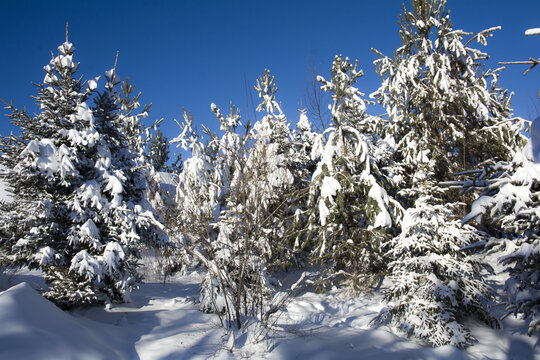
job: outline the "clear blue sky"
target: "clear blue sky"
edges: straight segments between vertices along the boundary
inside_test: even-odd
[[[372,63],[377,57],[369,50],[373,46],[389,56],[400,44],[397,21],[403,1],[316,1],[101,1],[54,1],[0,0],[0,98],[33,110],[36,89],[30,82],[42,82],[44,75],[42,67],[48,63],[52,51],[65,40],[65,21],[70,23],[69,35],[76,48],[75,59],[81,63],[79,74],[90,80],[113,67],[116,50],[120,52],[118,74],[123,78],[128,77],[142,94],[141,103],[152,103],[151,119],[166,118],[162,129],[170,140],[178,134],[173,118],[180,119],[183,106],[192,111],[198,124],[203,123],[214,128],[217,120],[210,111],[210,103],[214,102],[226,112],[230,101],[235,103],[246,118],[246,80],[250,89],[265,68],[270,69],[278,85],[278,100],[289,119],[295,124],[313,68],[327,77],[334,55],[339,54],[358,60],[366,75],[359,80],[358,87],[367,95],[377,88],[379,81]],[[524,37],[524,30],[540,26],[540,1],[448,0],[447,4],[455,29],[476,32],[492,26],[502,26],[484,49],[491,57],[488,67],[497,67],[497,61],[521,60],[540,56],[540,36]],[[526,66],[509,66],[501,77],[501,85],[515,92],[513,105],[516,115],[527,118],[536,117],[538,104],[536,93],[540,88],[540,67],[523,77]],[[13,129],[6,118],[0,120],[0,133],[6,135]]]

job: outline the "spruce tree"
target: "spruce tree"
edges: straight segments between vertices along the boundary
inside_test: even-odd
[[[134,156],[121,129],[114,89],[117,79],[113,69],[106,73],[106,90],[97,95],[95,108],[88,106],[87,101],[97,86],[96,79],[85,83],[75,76],[79,64],[73,61],[74,46],[67,41],[58,48],[59,52],[44,69],[46,74],[43,84],[38,85],[38,101],[40,112],[32,117],[10,105],[12,123],[20,128],[21,135],[3,139],[1,163],[5,166],[1,176],[13,191],[15,210],[11,212],[19,230],[9,239],[10,255],[13,263],[42,270],[49,288],[43,294],[62,307],[106,301],[126,301],[140,277],[137,271],[138,248],[141,243],[161,243],[165,238],[158,238],[158,224],[151,212],[145,210],[138,204],[145,185],[144,178],[134,165]]]

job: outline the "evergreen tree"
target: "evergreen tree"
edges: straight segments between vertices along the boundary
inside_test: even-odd
[[[193,115],[184,111],[182,123],[178,122],[181,132],[172,142],[191,152],[191,156],[184,163],[182,171],[179,175],[176,191],[176,215],[171,229],[172,237],[179,246],[179,262],[185,265],[197,260],[189,252],[196,251],[204,253],[204,249],[215,236],[214,223],[218,221],[220,210],[220,202],[223,185],[221,177],[221,170],[222,164],[219,160],[218,154],[219,148],[219,140],[212,134],[205,132],[212,138],[204,144],[203,137],[197,130],[193,123]]]
[[[498,321],[491,315],[486,303],[492,295],[492,291],[483,281],[483,270],[490,267],[477,257],[470,255],[463,249],[478,243],[487,241],[490,237],[470,226],[462,226],[457,219],[452,220],[452,208],[447,205],[434,205],[428,194],[417,199],[414,207],[407,209],[402,222],[402,232],[389,242],[386,257],[393,260],[387,265],[390,271],[390,286],[385,292],[385,298],[389,303],[374,322],[391,324],[406,334],[435,346],[450,344],[462,348],[472,344],[476,340],[462,323],[473,316],[494,327],[498,327]]]
[[[153,166],[156,171],[163,171],[167,170],[166,164],[169,159],[169,145],[168,140],[163,134],[159,128],[156,133],[151,137],[148,147],[148,155]]]
[[[272,308],[272,291],[267,274],[268,264],[281,262],[280,256],[290,254],[287,246],[279,243],[285,234],[284,216],[288,200],[286,195],[294,181],[294,177],[290,169],[294,148],[291,144],[291,131],[286,118],[275,99],[276,86],[269,72],[265,71],[265,75],[260,77],[255,88],[262,99],[257,111],[266,111],[266,115],[252,126],[248,123],[242,128],[239,113],[232,104],[229,116],[224,116],[219,108],[212,103],[212,110],[219,121],[222,132],[221,137],[205,129],[207,140],[205,145],[193,125],[192,117],[185,113],[180,135],[172,141],[192,151],[192,157],[185,161],[177,191],[178,213],[178,224],[182,238],[178,240],[189,254],[201,261],[208,271],[201,288],[200,309],[219,313],[225,325],[240,327],[242,322],[251,318],[266,322]]]
[[[130,84],[128,77],[121,83],[121,92],[115,94],[117,101],[120,106],[119,112],[120,122],[128,142],[137,155],[136,160],[136,166],[142,170],[146,179],[147,186],[145,192],[146,208],[155,212],[159,216],[161,223],[168,223],[174,215],[175,201],[163,187],[159,171],[155,166],[156,165],[149,154],[151,152],[157,155],[159,151],[149,149],[150,145],[153,141],[152,130],[156,131],[163,119],[158,120],[149,126],[144,126],[144,119],[148,117],[152,103],[141,106],[140,101],[141,91],[134,96],[135,86]],[[161,144],[162,147],[168,149],[168,144]]]
[[[404,8],[399,23],[402,46],[396,50],[393,59],[385,56],[375,50],[382,58],[375,61],[375,67],[382,80],[380,88],[372,95],[382,106],[386,107],[390,122],[387,131],[387,137],[394,145],[401,170],[402,184],[401,200],[406,207],[411,207],[418,195],[410,190],[417,174],[426,173],[419,165],[419,158],[426,157],[435,161],[435,165],[428,176],[439,181],[448,180],[454,172],[477,168],[483,161],[493,158],[504,160],[511,154],[511,146],[520,132],[505,125],[509,121],[511,96],[496,83],[501,69],[485,71],[481,61],[487,59],[487,54],[469,46],[474,39],[483,45],[497,28],[492,28],[482,31],[464,43],[464,38],[473,34],[458,30],[454,30],[443,0],[412,0],[412,12]],[[458,200],[458,194],[454,192],[441,195],[449,200]]]
[[[466,223],[473,220],[482,225],[495,225],[502,236],[496,239],[492,239],[485,245],[490,251],[498,254],[500,263],[505,265],[505,271],[509,273],[509,277],[506,283],[506,295],[507,314],[522,315],[529,321],[529,335],[540,331],[540,199],[538,195],[540,188],[540,165],[533,161],[532,148],[530,143],[521,151],[517,152],[511,161],[502,161],[491,164],[478,171],[466,173],[475,176],[456,183],[466,192],[480,189],[480,196],[473,202],[470,212],[462,221]]]
[[[312,243],[312,235],[305,231],[308,226],[309,214],[309,195],[312,176],[316,168],[317,160],[312,158],[312,151],[319,135],[313,131],[311,123],[306,114],[306,110],[300,110],[300,114],[299,119],[291,136],[293,149],[291,156],[292,163],[290,168],[294,178],[290,199],[290,202],[287,206],[288,212],[284,218],[286,231],[285,236],[287,243],[289,253],[293,254],[293,259],[296,264],[302,266],[305,262],[309,260]]]
[[[183,163],[182,154],[180,153],[178,153],[175,158],[177,159],[172,163],[170,167],[170,171],[174,174],[178,175],[179,174],[183,171]]]
[[[158,224],[151,212],[145,210],[139,205],[141,192],[144,188],[144,178],[134,165],[134,157],[120,127],[120,121],[114,89],[117,79],[113,69],[106,73],[107,89],[96,98],[96,106],[92,110],[86,103],[90,95],[98,86],[95,80],[88,81],[86,88],[82,80],[74,77],[79,65],[73,61],[74,46],[67,41],[58,48],[59,54],[44,68],[46,75],[37,98],[41,111],[32,118],[10,105],[12,123],[21,128],[21,135],[3,139],[1,161],[5,168],[1,176],[13,190],[14,202],[11,221],[19,227],[9,240],[10,255],[14,263],[39,269],[44,272],[48,288],[43,294],[64,308],[79,304],[109,301],[125,301],[141,276],[137,272],[138,245],[142,243],[161,243],[164,239],[158,237]]]
[[[379,168],[391,154],[390,148],[382,138],[377,134],[376,129],[382,126],[380,118],[369,116],[365,113],[366,103],[362,98],[363,94],[354,86],[357,79],[364,74],[357,66],[341,56],[336,56],[332,66],[332,78],[328,81],[319,76],[323,89],[331,94],[333,102],[331,107],[332,117],[330,126],[315,142],[312,155],[319,160],[311,182],[308,214],[309,218],[307,227],[308,237],[314,236],[313,255],[323,262],[329,261],[331,277],[339,276],[350,282],[354,289],[359,290],[361,284],[370,285],[378,278],[372,274],[382,274],[383,270],[382,247],[391,237],[396,227],[397,214],[400,210],[400,205],[384,190],[391,188],[392,180]]]
[[[400,35],[403,45],[395,52],[393,60],[383,56],[374,63],[383,81],[381,86],[373,95],[387,110],[390,122],[385,135],[394,148],[394,158],[400,170],[397,174],[402,189],[396,194],[406,210],[402,232],[389,243],[387,257],[394,260],[389,265],[394,282],[386,292],[386,299],[393,303],[381,313],[381,318],[396,325],[410,334],[428,341],[433,345],[452,344],[463,348],[473,341],[469,331],[462,324],[464,314],[474,314],[491,325],[497,325],[489,316],[487,302],[491,295],[484,284],[480,272],[485,265],[459,249],[487,236],[470,227],[459,227],[456,220],[460,201],[456,192],[450,193],[438,184],[457,171],[474,168],[491,158],[505,159],[512,154],[514,144],[520,140],[519,129],[510,118],[510,96],[496,84],[499,70],[485,71],[480,61],[487,58],[487,54],[468,46],[474,39],[483,44],[496,28],[484,30],[463,43],[464,37],[472,34],[453,29],[444,0],[412,0],[412,12],[405,9],[400,18]]]

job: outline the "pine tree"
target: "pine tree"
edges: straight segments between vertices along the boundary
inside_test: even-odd
[[[496,84],[499,70],[485,71],[480,62],[488,55],[468,46],[474,39],[483,44],[496,28],[484,30],[463,44],[464,37],[472,34],[453,29],[444,0],[412,0],[412,12],[405,9],[400,18],[400,36],[403,43],[391,59],[380,54],[381,59],[375,61],[376,68],[383,81],[381,87],[373,95],[387,110],[390,122],[385,135],[394,148],[394,159],[400,170],[396,173],[402,189],[396,194],[406,211],[401,233],[388,244],[386,256],[393,260],[389,265],[394,282],[386,292],[386,299],[392,302],[380,316],[412,335],[428,341],[433,345],[452,344],[463,348],[473,341],[471,334],[463,325],[461,314],[474,314],[494,327],[497,323],[490,318],[487,303],[491,296],[480,275],[485,265],[458,249],[488,236],[470,227],[458,227],[457,216],[460,206],[457,192],[450,193],[438,183],[449,179],[453,172],[474,168],[491,158],[505,159],[512,154],[513,146],[520,138],[519,130],[510,117],[510,96]]]
[[[106,91],[97,95],[95,108],[91,109],[86,102],[97,87],[97,80],[88,81],[86,88],[82,80],[75,77],[79,64],[73,61],[74,46],[67,41],[58,48],[59,54],[44,68],[46,75],[37,97],[41,112],[32,118],[10,105],[12,123],[21,129],[21,135],[3,139],[1,161],[5,168],[1,176],[14,191],[13,219],[19,229],[9,241],[11,257],[14,263],[39,269],[44,272],[48,288],[43,294],[62,307],[105,301],[125,301],[140,278],[137,269],[138,248],[140,243],[160,243],[165,239],[157,237],[159,225],[150,212],[146,211],[139,205],[141,192],[144,188],[144,178],[134,166],[134,157],[120,127],[114,87],[117,81],[113,70],[106,73]]]
[[[498,322],[491,314],[485,302],[493,295],[492,291],[483,281],[483,270],[490,267],[477,257],[470,255],[463,249],[478,243],[488,241],[490,237],[470,226],[462,226],[457,219],[452,220],[452,208],[447,205],[433,205],[428,194],[417,199],[414,206],[406,211],[402,223],[402,232],[389,242],[386,257],[393,260],[388,265],[390,272],[390,286],[385,292],[385,299],[390,303],[381,312],[375,321],[379,323],[390,323],[402,332],[435,346],[450,344],[462,348],[472,344],[476,340],[462,323],[472,316],[478,318],[490,326],[499,327]]]
[[[538,194],[540,189],[540,165],[534,162],[530,142],[523,150],[517,152],[511,161],[502,161],[485,166],[482,170],[466,173],[474,176],[455,183],[466,192],[480,189],[480,195],[473,203],[469,213],[463,220],[463,224],[474,220],[477,224],[495,226],[500,232],[500,236],[487,242],[486,249],[499,255],[499,262],[505,266],[505,271],[510,274],[506,284],[507,299],[503,302],[507,305],[507,316],[511,314],[524,316],[529,321],[529,335],[540,331],[540,201]]]
[[[511,146],[507,145],[519,137],[519,130],[509,128],[505,124],[510,121],[510,95],[496,84],[501,69],[485,71],[481,61],[487,59],[488,55],[468,45],[475,40],[483,45],[497,28],[492,28],[482,31],[464,43],[464,38],[473,34],[458,30],[454,30],[443,0],[412,0],[412,12],[404,8],[399,22],[402,46],[396,50],[393,60],[374,50],[381,58],[375,61],[375,67],[382,80],[380,88],[372,95],[382,106],[386,107],[390,122],[386,133],[393,144],[401,164],[404,189],[410,188],[416,174],[424,171],[417,165],[420,158],[426,156],[436,162],[431,176],[440,181],[449,180],[454,172],[477,168],[484,161],[492,158],[507,159],[511,152]],[[415,201],[415,194],[405,190],[402,194],[402,201],[407,208]],[[457,200],[460,195],[446,193],[450,200]]]
[[[313,131],[311,123],[306,114],[306,110],[300,110],[300,114],[299,119],[291,136],[292,140],[293,149],[291,169],[294,179],[291,193],[290,202],[287,207],[288,213],[285,217],[285,237],[287,241],[289,252],[293,254],[293,259],[296,265],[303,266],[311,258],[310,254],[312,243],[311,235],[305,231],[308,226],[309,204],[309,198],[310,186],[313,174],[316,169],[317,161],[312,158],[312,151],[319,135]]]
[[[390,238],[397,225],[396,216],[401,206],[391,198],[385,189],[391,188],[391,179],[379,168],[391,153],[388,145],[375,131],[381,125],[382,119],[365,114],[366,104],[361,93],[354,85],[363,72],[357,69],[358,62],[354,64],[340,56],[336,56],[332,66],[332,77],[329,81],[319,77],[323,89],[331,94],[333,102],[331,109],[332,117],[330,126],[315,142],[312,154],[319,160],[310,187],[307,233],[314,237],[313,255],[324,263],[329,262],[330,268],[330,277],[345,278],[356,290],[360,290],[360,284],[371,285],[378,279],[373,274],[381,275],[383,271],[382,247]]]
[[[203,137],[194,125],[192,114],[184,111],[182,123],[178,122],[181,132],[171,143],[176,143],[185,150],[190,150],[191,156],[184,162],[182,171],[179,175],[176,191],[176,214],[171,231],[171,237],[180,245],[178,257],[180,257],[179,262],[185,266],[197,261],[197,257],[193,256],[184,249],[204,253],[204,249],[215,236],[214,223],[218,221],[220,210],[220,202],[223,186],[221,175],[222,164],[218,156],[219,146],[219,140],[206,130],[206,134],[212,138],[205,144]]]
[[[169,148],[168,139],[163,134],[159,128],[156,133],[151,136],[150,141],[148,147],[148,155],[153,166],[156,171],[162,171],[167,170],[166,164],[169,159]]]

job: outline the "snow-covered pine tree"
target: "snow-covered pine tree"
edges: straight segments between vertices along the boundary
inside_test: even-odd
[[[397,49],[392,59],[374,50],[381,58],[374,62],[376,69],[382,80],[380,88],[370,95],[386,108],[390,122],[386,131],[387,137],[394,145],[402,170],[403,181],[402,188],[409,188],[418,169],[418,158],[425,155],[436,162],[433,175],[439,181],[448,180],[454,172],[474,169],[486,159],[507,159],[511,151],[511,144],[519,134],[519,130],[509,128],[506,124],[509,120],[511,94],[499,87],[497,82],[500,69],[486,71],[482,61],[488,58],[487,54],[469,45],[475,40],[483,45],[498,27],[484,30],[474,36],[470,33],[453,29],[445,0],[412,0],[412,12],[404,7],[399,23],[402,46]],[[401,199],[408,208],[418,196],[405,190]],[[451,200],[459,199],[459,193],[445,194]],[[467,36],[471,37],[465,42]]]
[[[276,99],[277,88],[274,78],[266,68],[263,74],[257,81],[255,88],[261,101],[257,108],[257,112],[267,112],[261,119],[255,123],[249,135],[252,142],[246,165],[246,172],[249,176],[247,182],[252,190],[248,190],[250,206],[253,210],[253,223],[257,228],[258,246],[262,255],[269,265],[284,267],[289,266],[295,262],[294,250],[290,241],[289,227],[294,214],[295,203],[298,198],[298,192],[306,183],[301,184],[302,163],[296,147],[292,140],[293,135],[288,121]]]
[[[169,143],[167,137],[163,134],[159,128],[158,128],[154,135],[153,133],[148,146],[148,155],[153,166],[156,171],[163,171],[167,170],[166,164],[169,159]]]
[[[97,79],[89,81],[86,85],[74,76],[79,64],[73,61],[74,46],[67,41],[58,48],[59,52],[44,69],[46,74],[43,84],[39,85],[38,102],[41,112],[32,118],[10,105],[12,123],[20,128],[21,135],[3,139],[1,163],[5,166],[1,175],[13,191],[15,220],[19,230],[16,238],[11,238],[10,249],[12,260],[17,264],[23,264],[43,271],[49,288],[43,294],[62,307],[95,302],[127,300],[140,277],[136,270],[137,247],[140,242],[159,241],[156,231],[159,225],[151,213],[138,205],[140,189],[144,187],[144,179],[133,166],[133,156],[119,126],[113,89],[116,80],[113,70],[106,73],[107,83],[106,90],[98,96],[94,112],[86,103],[90,95],[97,87]]]
[[[247,164],[249,160],[248,152],[250,127],[246,128],[242,136],[238,130],[241,125],[239,113],[232,104],[229,116],[224,117],[217,106],[212,103],[212,109],[220,123],[223,134],[220,138],[212,135],[212,142],[219,146],[216,161],[216,169],[222,185],[217,206],[214,210],[218,218],[212,225],[216,237],[207,240],[204,257],[200,257],[208,271],[201,288],[200,305],[201,310],[215,312],[221,315],[225,326],[240,328],[245,321],[254,318],[262,319],[268,307],[271,297],[264,256],[266,242],[259,239],[262,231],[259,207],[265,205],[252,200],[258,198],[260,189],[254,188],[257,183],[256,173]]]
[[[318,138],[318,134],[314,132],[306,110],[300,110],[300,114],[299,119],[292,134],[292,140],[294,151],[293,162],[291,170],[294,177],[293,189],[291,193],[291,202],[289,205],[289,217],[285,217],[286,227],[286,236],[289,248],[294,255],[294,262],[300,265],[309,260],[312,243],[311,236],[305,230],[308,226],[309,193],[312,176],[316,168],[317,161],[311,157],[312,150]]]
[[[469,213],[463,220],[463,224],[473,220],[482,225],[495,225],[502,235],[498,239],[493,239],[485,245],[490,251],[500,255],[499,260],[505,267],[510,276],[506,282],[507,299],[503,302],[507,304],[507,314],[521,315],[526,318],[529,323],[528,333],[540,332],[540,195],[540,164],[534,162],[530,142],[523,150],[517,152],[511,161],[502,161],[489,165],[478,171],[468,173],[473,176],[456,183],[466,192],[477,190],[482,191],[473,203]]]
[[[146,104],[141,108],[139,100],[142,94],[140,92],[133,96],[136,87],[130,83],[128,77],[121,83],[121,92],[118,96],[118,101],[120,104],[120,115],[122,118],[122,124],[124,132],[130,144],[131,148],[135,149],[139,156],[139,165],[144,164],[147,162],[144,158],[145,151],[148,141],[149,133],[143,124],[143,119],[147,118],[152,104]]]
[[[168,151],[168,144],[161,144],[162,150],[157,150],[151,146],[156,135],[154,135],[163,119],[154,121],[149,127],[144,124],[144,119],[148,118],[152,103],[141,106],[139,101],[142,94],[139,92],[134,96],[135,86],[130,83],[128,77],[122,82],[120,93],[116,94],[117,100],[120,105],[120,122],[122,126],[128,142],[137,155],[136,162],[136,166],[143,169],[147,184],[145,197],[148,202],[145,207],[152,209],[159,215],[161,223],[169,223],[175,215],[174,211],[176,204],[173,198],[161,185],[162,180],[156,167],[152,156],[156,157],[159,152]]]
[[[479,258],[468,254],[462,249],[476,243],[488,241],[489,236],[468,225],[462,226],[452,214],[454,204],[433,204],[432,195],[426,194],[416,200],[414,206],[406,210],[402,223],[402,232],[391,240],[387,246],[390,250],[385,254],[386,258],[393,259],[388,265],[390,272],[390,286],[385,292],[385,299],[390,303],[381,312],[375,321],[379,323],[390,323],[401,332],[434,346],[450,344],[462,348],[472,344],[475,339],[462,323],[471,317],[476,317],[492,327],[498,327],[498,321],[492,316],[486,304],[493,292],[483,281],[482,272],[488,265]]]
[[[390,263],[392,285],[386,292],[386,299],[392,303],[381,314],[380,319],[391,322],[408,333],[436,345],[453,344],[463,348],[474,340],[463,324],[463,314],[476,315],[490,325],[497,325],[490,316],[486,303],[491,294],[483,283],[480,271],[485,265],[459,249],[487,235],[469,227],[459,227],[456,217],[459,207],[457,193],[448,194],[437,183],[447,179],[453,172],[474,167],[492,157],[503,159],[512,154],[512,145],[520,136],[518,127],[514,126],[509,107],[510,96],[496,85],[498,70],[485,72],[480,63],[487,55],[468,46],[471,41],[476,40],[483,44],[496,28],[482,31],[464,44],[462,39],[470,33],[453,30],[444,0],[413,0],[410,13],[405,7],[400,19],[400,34],[403,45],[394,53],[394,60],[383,56],[374,63],[383,81],[381,87],[372,95],[387,109],[390,123],[387,129],[387,139],[394,144],[394,159],[401,168],[401,189],[398,193],[398,198],[407,210],[401,234],[389,243],[387,257],[394,260]]]
[[[500,255],[499,262],[506,266],[504,270],[510,275],[506,282],[506,294],[507,316],[513,313],[516,316],[521,315],[529,322],[528,333],[540,332],[540,199],[538,195],[540,188],[540,167],[538,163],[538,150],[540,145],[538,135],[539,122],[537,118],[529,129],[530,137],[526,146],[524,136],[516,137],[516,141],[509,144],[515,151],[510,161],[491,162],[479,170],[461,173],[466,177],[463,181],[450,182],[449,185],[460,188],[465,193],[479,190],[480,194],[472,204],[470,211],[463,220],[463,224],[474,220],[481,227],[495,228],[498,236],[485,245],[490,252]],[[536,66],[535,61],[530,61],[531,67],[524,73],[526,74]],[[517,121],[515,127],[521,128]]]
[[[314,236],[313,256],[330,266],[330,278],[344,278],[356,290],[374,283],[384,271],[382,255],[382,245],[390,239],[397,225],[396,213],[400,210],[400,205],[389,196],[386,190],[391,187],[391,179],[378,168],[391,154],[389,145],[374,131],[381,126],[382,119],[365,114],[366,102],[362,99],[363,95],[354,85],[363,72],[357,68],[358,63],[353,64],[341,56],[336,56],[331,69],[332,78],[328,81],[321,77],[322,89],[330,93],[333,101],[331,108],[332,117],[330,127],[319,136],[311,153],[318,161],[317,167],[313,175],[310,191],[307,232],[309,237]]]

